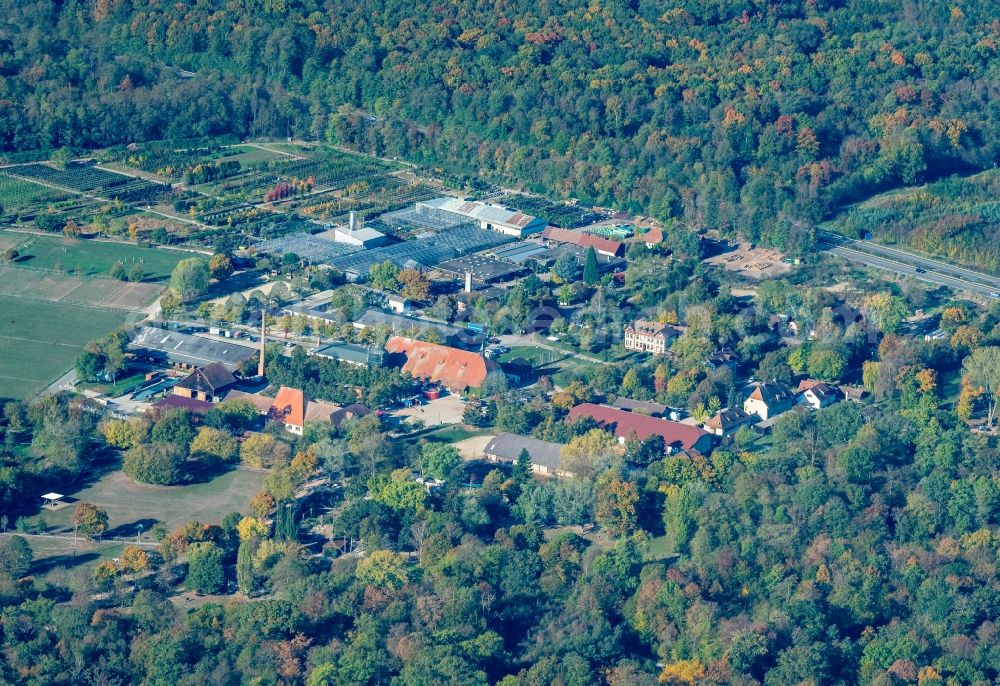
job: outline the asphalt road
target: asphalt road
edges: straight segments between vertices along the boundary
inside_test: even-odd
[[[1000,278],[953,265],[897,249],[875,244],[870,242],[852,240],[830,234],[824,234],[823,251],[848,260],[913,278],[923,281],[1000,299]],[[924,271],[918,272],[917,267]]]

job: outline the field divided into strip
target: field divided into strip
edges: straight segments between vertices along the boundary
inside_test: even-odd
[[[88,307],[76,304],[19,298],[0,295],[0,398],[27,398],[42,390],[50,383],[71,368],[87,343],[100,337],[125,324],[136,316],[122,310]]]
[[[0,296],[74,304],[98,308],[108,308],[131,311],[141,311],[159,295],[163,288],[159,283],[130,283],[109,279],[80,277],[68,274],[6,266],[0,266]]]
[[[71,368],[86,344],[105,335],[118,327],[141,318],[140,312],[157,298],[164,288],[163,283],[179,260],[187,255],[183,252],[138,247],[130,244],[65,239],[60,237],[0,231],[0,249],[14,248],[21,254],[12,264],[0,265],[0,397],[28,398],[42,390]],[[132,283],[106,278],[115,262],[142,265],[148,279],[144,282]]]

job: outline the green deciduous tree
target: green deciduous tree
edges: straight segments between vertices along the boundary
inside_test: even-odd
[[[409,510],[414,511],[422,509],[426,501],[427,493],[424,486],[410,479],[407,470],[401,470],[390,476],[378,475],[369,479],[368,484],[369,491],[375,501],[397,511]]]
[[[364,557],[358,564],[356,575],[359,582],[366,585],[371,585],[377,588],[395,590],[400,588],[408,582],[409,576],[406,566],[406,559],[403,555],[387,550],[377,550]]]
[[[400,272],[398,268],[389,259],[371,266],[369,270],[369,281],[373,287],[381,290],[392,291],[396,291],[399,287],[398,277]]]
[[[236,457],[239,450],[238,441],[227,432],[219,429],[203,426],[198,431],[190,446],[191,453],[196,456],[203,457],[210,457],[226,461]]]
[[[573,439],[563,447],[561,452],[562,462],[561,468],[577,476],[586,478],[595,475],[611,463],[619,451],[617,442],[613,436],[607,432],[600,429],[592,429],[586,433]]]
[[[208,288],[210,281],[210,274],[207,260],[203,258],[189,258],[179,261],[171,274],[170,287],[185,303],[203,294]]]
[[[14,579],[18,579],[26,575],[30,569],[32,558],[32,549],[25,538],[16,535],[9,537],[0,537],[0,571],[11,575]]]
[[[595,515],[597,522],[611,537],[615,538],[628,535],[635,529],[637,514],[636,506],[639,499],[638,492],[634,483],[625,481],[617,470],[608,470],[597,482],[597,497]]]
[[[987,402],[987,416],[988,426],[992,426],[996,405],[996,399],[1000,392],[1000,347],[991,346],[974,349],[963,362],[964,380],[967,385],[976,389],[980,389]]]
[[[208,263],[208,269],[211,278],[221,280],[228,278],[233,272],[233,267],[232,262],[229,257],[224,254],[215,254],[210,259]]]
[[[193,425],[193,417],[190,411],[183,409],[174,409],[168,411],[155,421],[151,431],[151,438],[153,442],[171,444],[181,449],[186,454],[196,434]]]
[[[424,473],[443,480],[455,480],[460,479],[463,462],[458,450],[451,445],[433,442],[424,444],[421,453],[421,461]]]
[[[225,577],[223,564],[224,556],[223,549],[211,542],[199,542],[191,545],[187,548],[188,572],[184,582],[185,588],[201,594],[214,594],[223,590],[225,583]]]
[[[108,516],[106,511],[92,504],[84,502],[80,502],[76,505],[72,518],[72,523],[74,524],[76,533],[87,538],[99,538],[108,528]]]
[[[170,443],[160,442],[136,445],[127,451],[123,460],[123,472],[134,480],[141,483],[161,485],[171,485],[180,483],[185,475],[184,465],[186,460],[186,453],[178,446]]]
[[[809,353],[807,361],[807,368],[810,376],[823,381],[834,382],[839,381],[847,370],[848,362],[845,354],[838,350],[827,348],[815,348]]]
[[[168,288],[160,298],[159,302],[161,313],[164,317],[168,317],[177,312],[183,303],[182,299],[174,289]]]
[[[267,433],[256,433],[245,438],[240,447],[240,460],[250,466],[270,468],[269,467],[288,465],[290,459],[290,448],[288,444]]]

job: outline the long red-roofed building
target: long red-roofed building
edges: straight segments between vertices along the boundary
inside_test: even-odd
[[[704,453],[708,452],[712,447],[713,439],[711,434],[695,426],[635,413],[608,406],[589,403],[583,403],[572,408],[567,419],[572,422],[582,418],[590,418],[613,433],[622,442],[631,438],[642,440],[654,435],[660,435],[663,439],[668,453],[684,450],[693,450]]]
[[[596,253],[609,257],[616,257],[622,254],[624,247],[622,242],[583,232],[549,226],[543,232],[543,238],[561,243],[566,243],[585,248],[593,247]]]
[[[490,373],[499,372],[497,364],[477,353],[437,344],[420,341],[414,339],[395,336],[389,339],[385,346],[388,353],[405,355],[406,360],[401,369],[410,373],[414,378],[441,384],[453,392],[461,392],[471,388],[481,387]]]

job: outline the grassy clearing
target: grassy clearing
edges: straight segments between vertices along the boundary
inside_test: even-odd
[[[115,384],[102,382],[98,383],[81,383],[76,386],[77,390],[92,390],[104,394],[111,394],[115,397],[127,394],[132,392],[146,381],[146,370],[131,368],[125,371],[126,376],[116,380]]]
[[[199,483],[173,487],[136,484],[118,469],[104,475],[94,483],[68,495],[77,500],[92,503],[107,511],[109,518],[109,536],[132,537],[140,524],[146,533],[157,523],[171,529],[193,520],[218,524],[228,513],[246,511],[248,500],[260,490],[266,475],[261,473],[232,469]],[[45,511],[29,519],[34,524],[45,522],[50,531],[72,531],[71,518],[74,507],[66,507],[54,512]]]
[[[649,561],[658,561],[673,557],[675,554],[673,541],[668,536],[665,535],[650,539],[646,553],[646,559]]]
[[[513,346],[510,351],[498,357],[497,360],[501,362],[509,362],[518,358],[522,358],[537,366],[549,365],[566,357],[564,354],[534,346]]]
[[[260,162],[278,159],[291,160],[291,157],[279,153],[248,146],[237,146],[228,151],[233,154],[228,154],[219,158],[220,161],[239,161],[243,167],[253,166]]]
[[[558,363],[558,371],[552,374],[553,383],[560,387],[564,387],[574,379],[576,375],[580,374],[587,375],[599,366],[598,365],[573,358],[567,358]]]
[[[140,311],[155,299],[164,288],[160,283],[128,283],[112,279],[79,277],[67,274],[48,271],[21,269],[0,264],[0,296],[60,302],[119,310]]]
[[[152,248],[141,248],[131,244],[71,239],[55,236],[44,236],[8,233],[2,235],[20,237],[17,250],[22,254],[15,266],[62,271],[83,276],[107,276],[114,265],[119,262],[130,264],[141,261],[147,280],[160,281],[167,279],[177,263],[189,255],[181,251]]]
[[[67,539],[29,535],[24,536],[32,550],[33,559],[31,569],[32,575],[42,575],[58,567],[71,568],[83,565],[95,565],[99,562],[112,559],[120,556],[125,546],[121,543]],[[0,538],[8,537],[15,534],[0,534]]]
[[[455,443],[474,437],[495,434],[496,431],[488,429],[478,429],[468,428],[461,426],[448,425],[422,434],[419,438],[432,442]]]
[[[596,367],[595,363],[588,362],[577,357],[568,351],[564,353],[533,346],[515,346],[508,352],[496,358],[500,362],[509,362],[517,358],[523,358],[533,365],[537,373],[550,376],[555,384],[559,386],[564,386],[570,382],[575,374],[584,373]]]
[[[36,393],[71,368],[86,344],[112,331],[127,322],[129,315],[124,311],[85,307],[64,303],[28,300],[0,296],[0,393],[0,397],[26,398]]]

